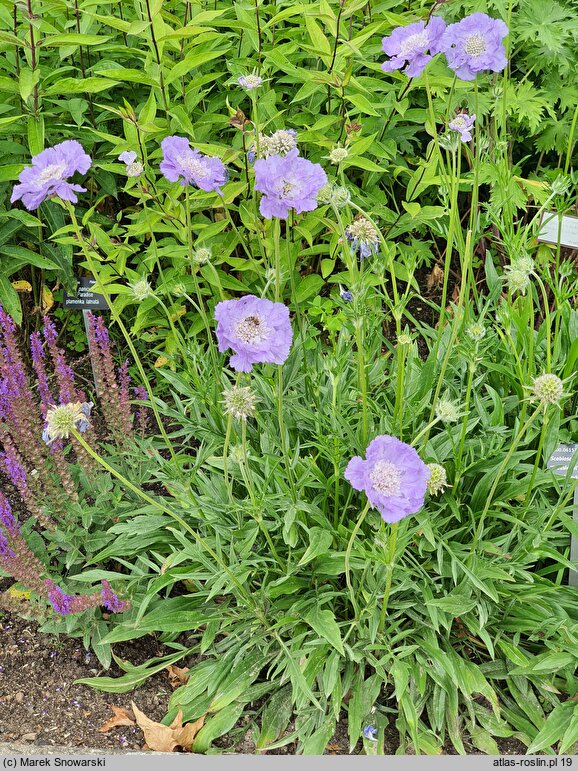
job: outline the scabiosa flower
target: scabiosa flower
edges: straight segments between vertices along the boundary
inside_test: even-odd
[[[144,169],[143,164],[139,161],[137,161],[137,154],[133,151],[125,151],[119,155],[118,159],[126,164],[126,172],[128,177],[138,177],[143,173]]]
[[[162,141],[161,146],[163,153],[163,159],[160,165],[160,169],[165,178],[172,182],[180,181],[181,186],[191,184],[207,192],[215,191],[221,194],[220,186],[227,181],[227,171],[223,163],[219,158],[202,155],[197,149],[191,149],[189,142],[186,138],[177,136],[169,136]]]
[[[86,173],[91,165],[91,159],[84,151],[81,144],[74,140],[67,140],[43,151],[32,158],[32,165],[25,168],[19,175],[19,184],[14,186],[11,198],[11,203],[21,199],[25,207],[29,210],[37,209],[42,202],[48,198],[58,197],[64,200],[76,203],[78,199],[76,193],[85,192],[85,188],[67,181],[75,172]]]
[[[233,386],[223,392],[225,413],[239,420],[247,420],[247,418],[253,416],[255,412],[255,394],[250,387]]]
[[[397,338],[397,343],[400,345],[404,345],[408,346],[412,344],[412,339],[410,335],[406,333],[401,333]]]
[[[218,323],[216,332],[219,352],[223,353],[230,347],[235,353],[230,359],[230,366],[237,371],[250,372],[254,363],[264,363],[283,364],[288,356],[293,336],[288,309],[285,305],[252,295],[248,295],[236,300],[222,301],[216,305],[214,315]]]
[[[132,283],[129,283],[129,286],[135,299],[141,301],[150,297],[154,295],[151,285],[144,276],[137,280]]]
[[[391,35],[382,39],[382,48],[385,53],[392,58],[381,65],[383,72],[391,72],[407,65],[403,71],[408,77],[416,77],[421,74],[432,57],[441,50],[440,43],[446,27],[445,22],[439,17],[433,16],[427,25],[423,21],[414,23],[394,29]]]
[[[532,385],[532,399],[540,402],[544,406],[551,404],[558,404],[564,394],[564,388],[563,381],[556,375],[549,373],[545,373],[535,378]]]
[[[261,77],[253,73],[253,74],[244,75],[239,77],[237,83],[243,88],[248,91],[253,90],[261,86],[263,81]]]
[[[502,20],[490,18],[486,13],[476,12],[447,27],[440,42],[440,48],[446,55],[449,66],[461,80],[473,81],[478,73],[487,70],[498,72],[504,69],[507,63],[506,52],[502,42],[503,38],[508,34],[508,27]]]
[[[470,116],[465,112],[461,112],[456,115],[448,125],[448,128],[459,133],[462,142],[469,142],[472,138],[471,130],[476,120],[476,115],[474,114]]]
[[[209,247],[200,247],[194,251],[193,255],[193,259],[198,265],[202,265],[210,261],[212,256],[212,249]]]
[[[436,417],[443,423],[454,423],[459,420],[460,414],[458,406],[449,400],[447,399],[441,399],[436,403],[435,411]]]
[[[426,492],[426,483],[430,475],[427,465],[423,462],[414,448],[393,436],[381,435],[371,441],[366,450],[366,461],[358,456],[353,457],[346,468],[344,476],[356,490],[364,490],[372,507],[377,508],[385,522],[393,523],[419,511],[423,505]]]
[[[293,129],[280,129],[269,135],[259,134],[259,159],[265,159],[274,156],[286,157],[291,151],[296,150],[298,155],[297,140],[297,131]],[[248,153],[248,159],[250,163],[254,163],[256,156],[256,148],[253,144]]]
[[[346,148],[337,146],[331,150],[327,158],[333,165],[338,165],[349,156],[349,152]]]
[[[525,269],[525,265],[514,262],[510,265],[505,267],[504,272],[509,291],[513,294],[518,292],[524,295],[531,283],[531,273]]]
[[[435,463],[427,464],[431,475],[427,481],[427,492],[433,496],[443,493],[447,485],[447,474],[445,469],[442,465]]]
[[[56,439],[67,439],[75,429],[81,432],[86,431],[90,424],[89,419],[92,403],[85,403],[75,402],[52,407],[47,411],[45,428],[42,437],[46,443],[50,443]]]
[[[328,181],[325,173],[320,164],[313,163],[298,156],[298,150],[294,149],[284,157],[276,155],[255,161],[255,189],[263,194],[260,203],[260,212],[267,219],[278,217],[284,219],[288,217],[290,209],[294,209],[297,213],[316,210],[317,206],[316,198],[319,191]]]
[[[481,322],[474,322],[470,324],[466,331],[469,338],[474,342],[479,342],[485,337],[486,333],[486,329]]]
[[[361,259],[365,259],[373,254],[377,256],[379,245],[379,233],[369,220],[362,216],[358,216],[345,230],[345,235],[350,244],[353,251],[358,252]]]

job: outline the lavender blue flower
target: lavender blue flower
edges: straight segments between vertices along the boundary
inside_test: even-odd
[[[353,296],[350,290],[344,289],[343,289],[340,284],[340,295],[342,299],[344,302],[348,303],[353,301]]]
[[[118,159],[126,164],[126,172],[128,177],[138,177],[143,173],[144,169],[143,164],[139,161],[137,161],[137,153],[133,151],[125,151],[119,155]]]
[[[363,737],[371,741],[377,741],[376,735],[377,733],[377,728],[372,725],[366,725],[363,729]]]
[[[448,124],[448,128],[459,133],[462,142],[469,142],[472,138],[471,129],[472,129],[476,119],[476,115],[474,114],[470,116],[465,112],[457,114]]]
[[[344,476],[356,490],[364,490],[372,507],[377,508],[384,520],[389,523],[393,523],[419,511],[423,505],[426,492],[426,484],[431,472],[421,459],[415,449],[395,437],[387,435],[380,435],[370,442],[366,450],[366,461],[358,456],[353,457],[346,468]]]
[[[241,87],[248,91],[255,89],[262,85],[262,78],[254,73],[238,77],[238,82]]]
[[[67,181],[75,172],[86,173],[91,165],[91,159],[84,151],[80,143],[74,140],[67,140],[43,151],[32,158],[32,165],[25,168],[19,175],[19,184],[14,186],[11,198],[11,203],[21,199],[25,207],[29,210],[36,209],[47,198],[57,197],[73,203],[77,202],[76,192],[85,192],[85,188]]]
[[[394,29],[391,35],[382,39],[382,48],[385,53],[392,58],[381,65],[383,72],[391,72],[402,68],[408,62],[403,72],[409,77],[416,77],[421,74],[432,57],[440,51],[440,42],[446,26],[444,20],[434,15],[426,26],[424,21],[414,23]]]
[[[252,295],[248,295],[236,300],[222,301],[216,305],[214,315],[218,323],[216,332],[219,352],[223,353],[230,347],[235,353],[230,359],[230,366],[237,371],[250,372],[254,363],[283,364],[288,357],[293,335],[288,309],[285,305]]]
[[[290,209],[294,209],[297,213],[316,210],[318,204],[316,199],[319,191],[327,182],[327,176],[321,166],[298,156],[298,149],[293,149],[285,157],[271,156],[266,159],[260,159],[255,162],[255,189],[263,194],[260,203],[260,212],[267,219],[278,217],[284,219],[288,217]]]
[[[504,69],[507,63],[506,52],[502,42],[503,38],[508,34],[508,27],[501,19],[494,19],[483,13],[476,12],[455,23],[448,26],[442,38],[440,48],[446,55],[449,66],[461,80],[473,81],[478,73],[487,70],[498,72]]]
[[[220,188],[227,180],[227,171],[223,163],[219,158],[202,155],[197,149],[191,149],[189,142],[186,138],[177,136],[168,136],[161,143],[163,154],[163,159],[160,165],[160,169],[165,178],[172,182],[180,181],[181,186],[191,184],[207,192],[215,191],[221,194]]]

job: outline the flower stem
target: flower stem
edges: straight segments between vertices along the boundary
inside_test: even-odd
[[[386,584],[382,604],[378,632],[381,634],[384,628],[388,605],[391,589],[397,539],[398,531],[398,522],[391,524],[390,534],[388,541]]]

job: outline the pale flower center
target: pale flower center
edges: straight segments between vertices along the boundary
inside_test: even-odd
[[[289,196],[292,192],[297,186],[297,185],[287,180],[281,182],[279,189],[279,194],[281,197],[285,197]]]
[[[267,325],[257,316],[251,315],[242,320],[236,327],[235,332],[236,336],[241,340],[246,343],[253,345],[260,343],[266,337],[268,330]]]
[[[465,44],[465,52],[470,56],[479,56],[486,51],[486,42],[483,36],[479,33],[475,33],[467,38]]]
[[[190,177],[200,179],[207,177],[209,173],[209,170],[202,160],[186,155],[178,156],[177,160],[182,168]]]
[[[413,52],[426,49],[429,44],[428,34],[424,31],[414,34],[402,41],[400,45],[399,56],[404,56]]]
[[[384,460],[380,460],[375,463],[369,475],[370,479],[375,490],[382,494],[392,496],[399,496],[401,488],[402,473],[394,463]]]
[[[465,119],[461,116],[456,116],[453,120],[452,122],[455,127],[460,128],[461,128],[465,127],[466,123]]]
[[[66,164],[55,164],[57,163],[48,165],[48,166],[40,172],[37,179],[39,184],[43,185],[53,180],[62,179],[64,173],[66,169]]]

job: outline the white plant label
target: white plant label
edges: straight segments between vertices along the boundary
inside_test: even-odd
[[[570,216],[566,215],[562,216],[555,212],[543,212],[541,223],[541,227],[537,239],[538,241],[553,244],[569,247],[574,248],[578,248],[578,217]]]

